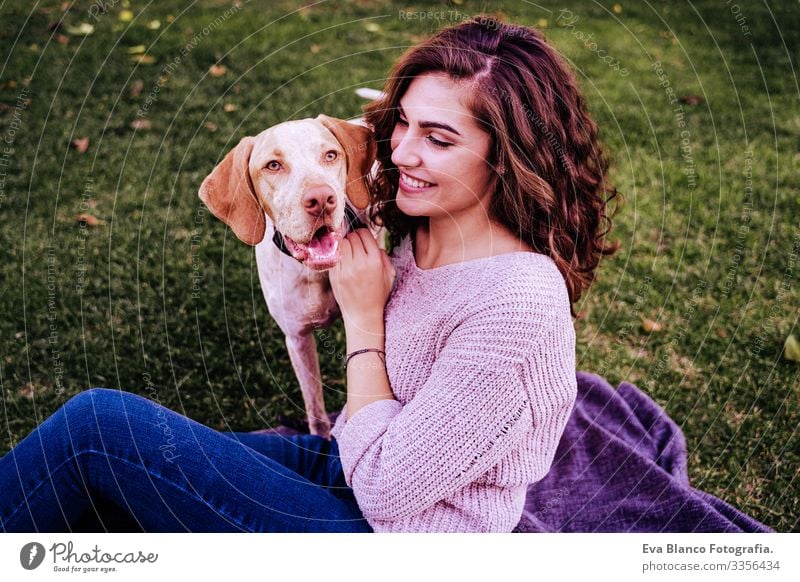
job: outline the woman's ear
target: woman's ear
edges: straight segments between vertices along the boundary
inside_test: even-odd
[[[249,171],[249,163],[255,139],[251,137],[245,137],[225,157],[203,181],[199,191],[199,197],[216,217],[228,224],[239,239],[249,245],[258,244],[263,239],[266,225],[263,210],[258,202]]]
[[[346,194],[356,208],[363,209],[367,207],[370,201],[368,178],[377,155],[377,148],[372,131],[366,127],[320,114],[316,119],[334,135],[345,151],[347,168],[347,181]]]

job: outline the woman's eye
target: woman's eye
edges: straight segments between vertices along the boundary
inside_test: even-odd
[[[427,138],[430,143],[435,146],[435,147],[444,149],[452,145],[451,143],[442,141],[435,138],[431,135],[427,136]]]
[[[265,168],[270,171],[276,172],[283,168],[279,161],[273,160],[266,164]]]
[[[329,162],[335,161],[338,157],[338,152],[331,150],[332,151],[328,151],[325,155],[325,159],[328,163]]]

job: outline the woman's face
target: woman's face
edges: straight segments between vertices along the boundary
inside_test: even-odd
[[[468,86],[453,81],[444,73],[428,73],[414,79],[400,100],[399,119],[391,135],[392,161],[400,171],[399,186],[396,200],[398,208],[406,215],[439,218],[448,217],[456,221],[474,213],[487,215],[494,173],[488,161],[491,138],[462,103],[466,101]]]

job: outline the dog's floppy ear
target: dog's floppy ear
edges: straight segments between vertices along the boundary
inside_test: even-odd
[[[251,137],[245,137],[224,158],[204,180],[199,191],[199,197],[216,217],[229,225],[239,239],[249,245],[258,244],[263,239],[266,225],[263,211],[257,199],[248,168],[255,139]]]
[[[371,130],[363,126],[354,124],[340,119],[319,115],[316,119],[320,121],[327,129],[333,133],[345,151],[347,168],[347,185],[346,192],[353,205],[359,209],[364,209],[370,202],[369,190],[367,181],[377,154],[377,147]]]

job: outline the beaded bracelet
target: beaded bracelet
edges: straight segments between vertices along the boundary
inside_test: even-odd
[[[370,352],[375,352],[379,354],[379,355],[385,366],[385,353],[383,350],[375,348],[367,348],[352,352],[347,355],[345,359],[344,366],[345,371],[349,362],[351,358],[357,355]]]

